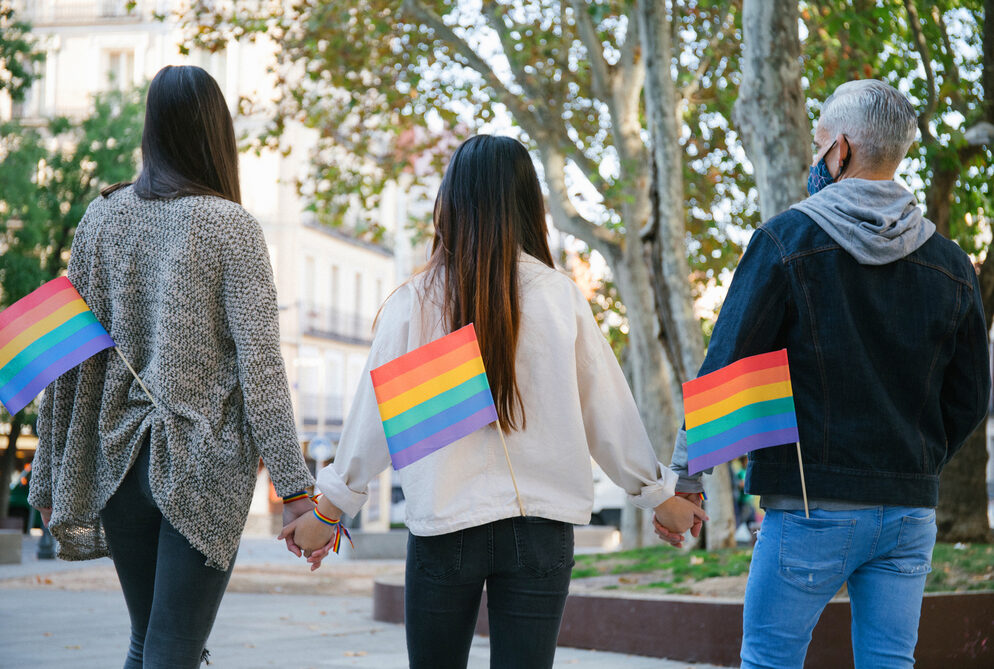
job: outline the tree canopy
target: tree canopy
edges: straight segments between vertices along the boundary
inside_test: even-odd
[[[742,0],[669,0],[652,30],[653,45],[670,64],[664,110],[646,110],[646,60],[655,56],[639,33],[639,4],[634,0],[402,0],[377,0],[270,2],[247,7],[196,0],[182,17],[191,45],[218,51],[230,40],[266,38],[279,45],[273,70],[279,92],[275,101],[245,100],[242,109],[266,110],[273,120],[259,144],[279,149],[281,131],[293,120],[314,129],[320,137],[311,184],[303,189],[325,221],[336,225],[350,203],[371,212],[384,183],[414,170],[415,157],[424,171],[440,173],[452,145],[504,115],[510,116],[541,167],[553,224],[603,255],[613,275],[594,310],[624,310],[633,387],[649,431],[664,460],[679,418],[679,381],[693,375],[700,325],[673,311],[673,304],[698,295],[733,266],[750,231],[761,222],[758,191],[733,110],[741,85]],[[902,172],[905,182],[920,195],[937,227],[984,264],[989,294],[994,294],[994,257],[985,252],[990,242],[991,111],[994,106],[990,0],[802,0],[797,3],[801,43],[800,68],[808,124],[837,85],[854,78],[879,77],[907,93],[920,111],[921,136]],[[676,131],[666,138],[650,137],[648,111],[676,120]],[[681,246],[689,264],[690,288],[673,257],[663,255],[674,246]],[[650,141],[677,142],[678,150],[652,155]],[[379,234],[370,218],[359,234]]]

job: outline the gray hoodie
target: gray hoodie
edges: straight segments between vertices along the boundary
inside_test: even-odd
[[[903,258],[923,245],[935,231],[935,225],[924,217],[913,194],[895,181],[868,180],[853,178],[833,183],[805,200],[790,207],[809,216],[835,241],[862,265],[884,265]]]

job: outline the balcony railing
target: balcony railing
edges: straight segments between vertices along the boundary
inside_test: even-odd
[[[333,339],[355,344],[370,344],[372,339],[372,329],[373,321],[358,314],[325,307],[302,305],[301,310],[301,331],[307,335]]]
[[[342,425],[344,416],[344,400],[342,396],[311,393],[299,393],[298,398],[298,411],[301,421],[306,428],[316,426],[322,421],[325,428]]]
[[[129,22],[136,22],[149,17],[156,11],[157,0],[137,0],[134,7],[129,9],[128,0],[21,0],[15,3],[16,16],[36,26],[68,24],[87,24]]]

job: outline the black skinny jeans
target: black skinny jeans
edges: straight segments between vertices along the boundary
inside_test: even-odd
[[[573,566],[573,526],[565,523],[534,517],[515,517],[444,535],[424,537],[411,535],[408,542],[405,600],[406,631],[411,669],[466,669],[483,588],[486,583],[490,634],[490,666],[494,669],[543,669],[552,667],[558,635]]]
[[[148,477],[149,447],[147,437],[139,455],[118,489],[100,513],[111,554],[122,588],[131,621],[131,638],[124,669],[194,669],[200,666],[205,646],[231,573],[233,561],[226,572],[205,565],[206,558],[164,518],[153,500]]]

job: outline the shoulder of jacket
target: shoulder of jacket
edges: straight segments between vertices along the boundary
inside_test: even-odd
[[[417,276],[401,284],[390,293],[384,301],[381,307],[381,311],[385,313],[388,309],[392,311],[409,308],[412,300],[415,289],[414,283],[417,277]]]
[[[777,246],[782,258],[786,259],[796,252],[807,250],[827,244],[837,245],[821,228],[813,219],[803,212],[793,209],[789,209],[773,217],[757,229],[757,233],[762,233],[773,243]]]
[[[109,210],[112,205],[112,200],[108,197],[101,194],[94,198],[87,206],[84,216],[91,216],[104,213]]]
[[[247,222],[256,222],[255,218],[239,204],[223,198],[209,195],[190,196],[193,210],[198,217],[227,219],[236,222],[242,221]]]
[[[522,288],[526,288],[533,285],[547,289],[573,291],[577,294],[581,293],[573,278],[564,270],[558,267],[551,267],[533,257],[527,256],[521,262],[521,269],[519,273],[519,281]]]
[[[757,229],[765,231],[769,235],[777,240],[781,240],[793,234],[806,231],[811,227],[818,228],[817,224],[808,216],[802,212],[795,209],[788,209],[772,217]]]
[[[375,317],[373,330],[375,336],[395,332],[404,328],[409,324],[411,317],[412,304],[417,288],[413,285],[418,276],[418,274],[396,288],[384,301]]]
[[[239,204],[216,196],[190,196],[191,214],[196,228],[203,228],[208,235],[215,236],[221,240],[237,243],[245,239],[262,234],[261,223]]]
[[[976,277],[976,271],[974,265],[969,256],[957,243],[945,237],[937,231],[914,253],[927,262],[945,266],[947,270],[972,285]]]

